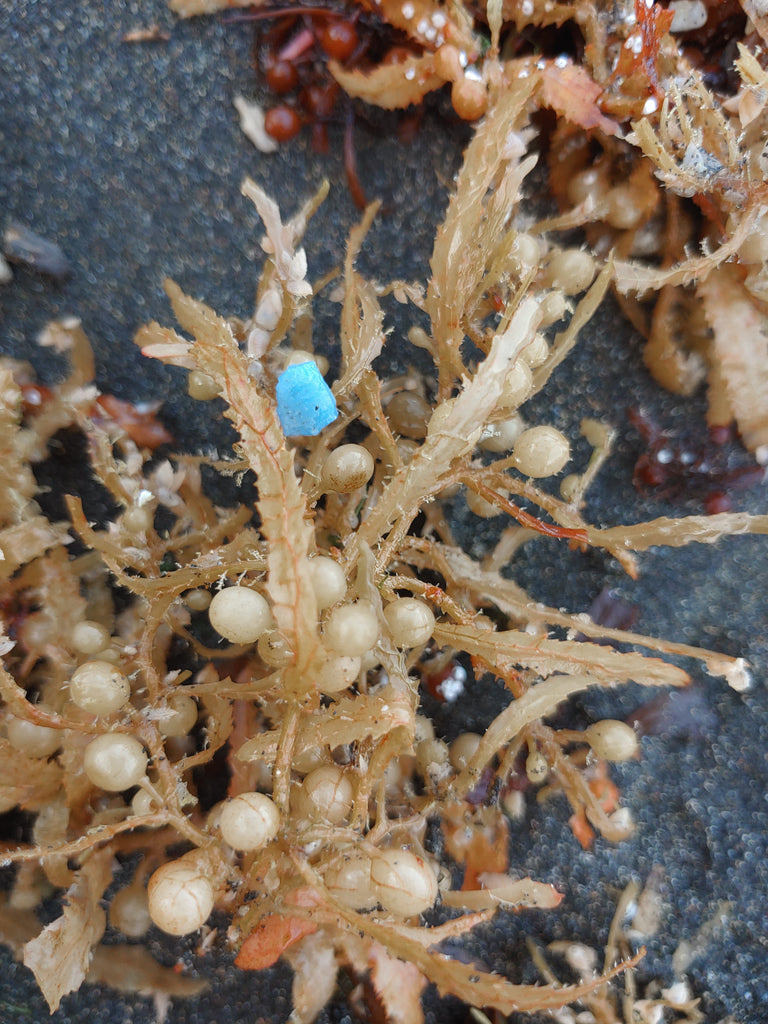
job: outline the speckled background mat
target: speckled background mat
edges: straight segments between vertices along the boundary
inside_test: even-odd
[[[161,283],[166,274],[225,314],[250,310],[261,230],[255,212],[238,192],[244,174],[252,175],[290,211],[327,175],[333,183],[331,196],[310,230],[306,246],[314,274],[339,262],[355,212],[342,181],[340,130],[331,130],[331,155],[317,158],[305,137],[265,158],[241,135],[232,102],[235,93],[255,95],[250,26],[209,19],[176,24],[160,0],[114,4],[3,0],[0,17],[0,228],[12,217],[63,247],[73,274],[63,286],[20,269],[0,294],[0,352],[32,360],[44,381],[54,379],[62,368],[33,342],[48,318],[77,314],[96,348],[98,384],[124,399],[164,398],[163,419],[174,434],[193,450],[224,436],[178,388],[173,373],[143,360],[131,341],[136,328],[147,319],[171,320]],[[514,574],[538,599],[583,612],[606,585],[640,609],[636,629],[750,658],[756,686],[744,696],[693,669],[697,696],[691,713],[668,715],[661,734],[642,740],[642,760],[614,771],[638,824],[637,837],[617,848],[601,840],[586,854],[568,831],[565,801],[541,809],[530,802],[524,821],[514,825],[512,866],[559,886],[566,895],[560,911],[502,918],[478,934],[472,950],[494,969],[532,982],[523,938],[573,938],[603,948],[618,891],[632,878],[644,883],[654,867],[660,871],[664,913],[659,933],[649,937],[641,977],[672,982],[671,953],[709,922],[715,922],[686,973],[712,1024],[730,1014],[741,1024],[768,1022],[766,911],[768,907],[768,721],[765,680],[768,633],[764,589],[768,574],[768,540],[739,537],[719,544],[643,555],[641,579],[632,583],[603,555],[570,553],[550,541],[531,546]],[[640,405],[696,443],[704,439],[702,400],[681,402],[659,392],[642,367],[639,341],[609,305],[594,320],[577,353],[549,386],[537,410],[575,437],[581,416],[605,416],[620,432],[616,453],[592,496],[587,515],[604,525],[701,510],[695,499],[674,507],[635,494],[630,476],[641,442],[626,420],[626,408]],[[360,262],[363,273],[424,278],[433,235],[466,134],[460,126],[433,112],[412,146],[400,146],[384,120],[357,131],[360,171],[369,193],[386,204]],[[261,976],[235,972],[225,951],[200,960],[189,942],[174,943],[155,934],[149,945],[164,964],[181,960],[212,983],[207,995],[171,1005],[168,1024],[284,1022],[289,1014],[290,971],[281,967]],[[155,1019],[151,1001],[88,986],[64,1000],[57,1024],[147,1024]],[[0,951],[0,1023],[23,1024],[49,1019],[30,972]],[[487,723],[498,695],[474,694],[440,713],[446,737]],[[599,714],[624,717],[652,695],[637,687],[584,698],[574,712],[586,721]],[[467,1019],[464,1007],[430,999],[429,1020],[449,1024]],[[171,34],[167,42],[121,43],[125,32],[154,23]],[[765,488],[737,497],[739,508],[765,511]],[[321,1020],[351,1021],[350,1010],[340,994]],[[333,358],[334,329],[320,321],[317,340]],[[488,537],[473,531],[469,546],[479,547]],[[397,359],[397,323],[391,346]]]

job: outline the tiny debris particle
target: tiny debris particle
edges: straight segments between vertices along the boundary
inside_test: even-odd
[[[708,177],[713,177],[724,170],[724,166],[717,158],[702,147],[690,142],[687,147],[681,165],[681,169],[690,174]]]
[[[281,425],[286,436],[315,436],[338,417],[338,411],[333,393],[326,383],[314,361],[308,361],[290,366],[279,376],[276,390],[278,415]]]
[[[278,143],[266,133],[264,111],[258,103],[250,101],[241,95],[237,95],[232,102],[239,114],[240,126],[242,131],[258,150],[264,153],[275,153],[279,148]]]
[[[156,23],[144,28],[138,27],[128,31],[121,37],[121,42],[126,43],[167,42],[170,38],[170,34],[162,30],[160,26]]]
[[[32,270],[45,275],[60,283],[69,277],[71,272],[70,266],[63,252],[56,243],[49,241],[18,222],[10,221],[3,237],[2,248],[4,255],[9,262],[23,265]]]

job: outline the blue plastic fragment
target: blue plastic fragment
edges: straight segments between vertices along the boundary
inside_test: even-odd
[[[338,411],[333,393],[324,380],[315,362],[310,360],[289,367],[279,376],[276,387],[277,413],[285,436],[314,436],[320,433],[322,429],[337,418]]]

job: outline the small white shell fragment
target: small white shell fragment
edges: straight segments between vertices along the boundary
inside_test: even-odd
[[[279,147],[277,142],[265,132],[265,116],[262,108],[258,103],[248,100],[240,94],[233,98],[233,103],[239,115],[240,127],[243,133],[261,153],[270,154],[276,152]]]
[[[681,33],[692,31],[702,27],[706,24],[708,16],[707,8],[701,0],[672,0],[669,4],[669,10],[673,12],[673,18],[670,28],[670,32]]]

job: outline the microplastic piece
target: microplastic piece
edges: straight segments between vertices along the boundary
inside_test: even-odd
[[[314,361],[308,361],[289,366],[278,378],[276,391],[278,416],[284,432],[286,436],[314,436],[320,433],[322,429],[337,418],[338,411],[333,393],[326,383]]]

